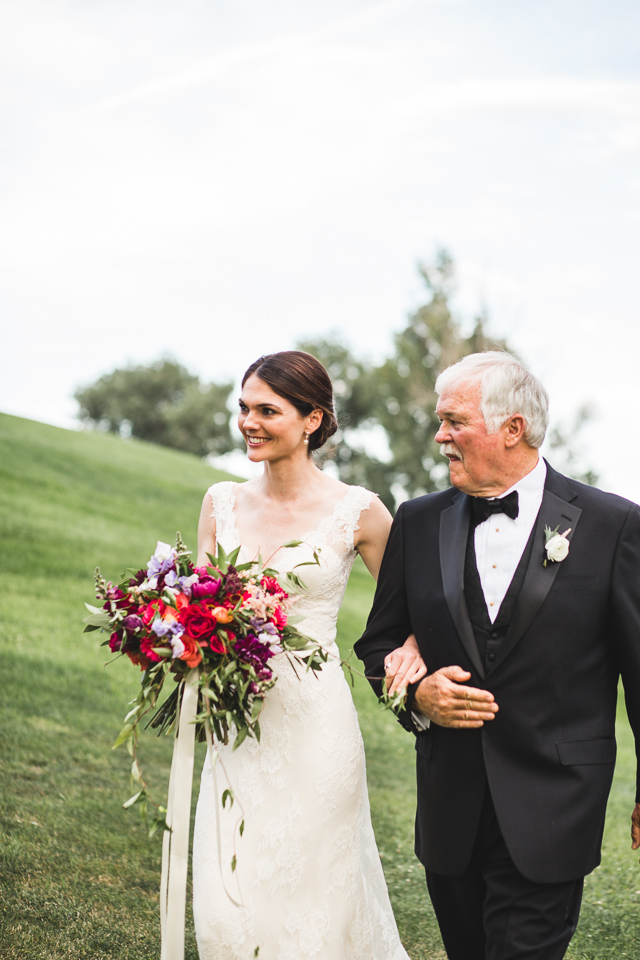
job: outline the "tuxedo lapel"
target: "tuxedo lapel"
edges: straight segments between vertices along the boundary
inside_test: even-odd
[[[548,594],[561,566],[561,562],[548,562],[544,567],[545,553],[545,526],[562,534],[569,530],[566,537],[571,541],[583,510],[569,503],[576,495],[567,480],[548,467],[547,480],[539,513],[534,528],[534,541],[523,586],[508,630],[490,671],[495,670],[516,645],[533,621]]]
[[[439,548],[442,579],[445,599],[455,626],[465,651],[482,678],[485,673],[466,606],[464,590],[464,566],[470,518],[469,501],[465,494],[459,494],[450,507],[442,511],[440,519]]]

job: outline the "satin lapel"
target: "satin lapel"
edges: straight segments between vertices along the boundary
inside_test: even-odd
[[[562,534],[570,528],[567,538],[571,541],[579,521],[582,510],[546,488],[535,526],[533,546],[524,582],[511,623],[491,669],[495,670],[522,637],[533,621],[548,594],[561,566],[560,562],[549,562],[544,566],[545,526]]]
[[[450,507],[442,511],[440,519],[439,551],[444,594],[447,605],[465,651],[481,677],[484,677],[484,670],[477,646],[471,622],[469,618],[464,595],[464,567],[470,515],[467,497],[461,494]]]

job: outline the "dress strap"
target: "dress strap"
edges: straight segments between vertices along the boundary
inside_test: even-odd
[[[224,481],[212,485],[207,492],[211,496],[212,508],[210,516],[215,518],[216,524],[216,538],[219,540],[234,529],[235,523],[234,513],[235,501],[235,481]]]
[[[363,511],[368,508],[373,500],[378,495],[360,486],[350,486],[347,493],[336,505],[330,517],[326,520],[327,526],[326,533],[330,534],[334,539],[342,541],[353,550],[355,533],[359,528],[359,520]]]

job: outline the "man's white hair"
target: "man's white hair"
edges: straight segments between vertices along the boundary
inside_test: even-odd
[[[531,447],[538,448],[542,445],[548,424],[548,394],[538,379],[532,375],[522,363],[510,354],[498,351],[488,351],[469,355],[444,370],[439,376],[435,385],[436,394],[440,394],[446,389],[451,390],[462,384],[469,385],[477,383],[481,386],[480,408],[489,434],[496,433],[506,420],[517,414],[521,414],[527,423],[523,438]]]

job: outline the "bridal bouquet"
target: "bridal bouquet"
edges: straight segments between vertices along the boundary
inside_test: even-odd
[[[169,734],[175,729],[188,673],[197,667],[198,707],[195,720],[197,736],[204,740],[207,728],[217,743],[228,743],[230,732],[235,732],[234,750],[248,735],[260,739],[259,717],[267,691],[277,682],[269,662],[275,654],[286,653],[304,669],[320,670],[328,655],[321,646],[298,633],[291,611],[295,598],[281,585],[276,571],[261,567],[259,560],[237,565],[239,548],[227,555],[219,545],[216,557],[209,555],[209,564],[197,568],[191,561],[191,555],[178,534],[175,547],[159,542],[146,568],[125,577],[116,585],[106,581],[96,569],[96,594],[103,607],[86,604],[85,632],[100,629],[110,634],[104,642],[114,654],[125,656],[142,670],[140,691],[113,747],[126,743],[133,756],[139,722],[147,713],[154,711],[147,725]],[[159,706],[159,697],[168,678],[177,681],[171,692]],[[299,588],[304,585],[293,570],[285,575],[290,585]],[[125,805],[145,800],[143,789]],[[297,540],[283,546],[299,546]]]

